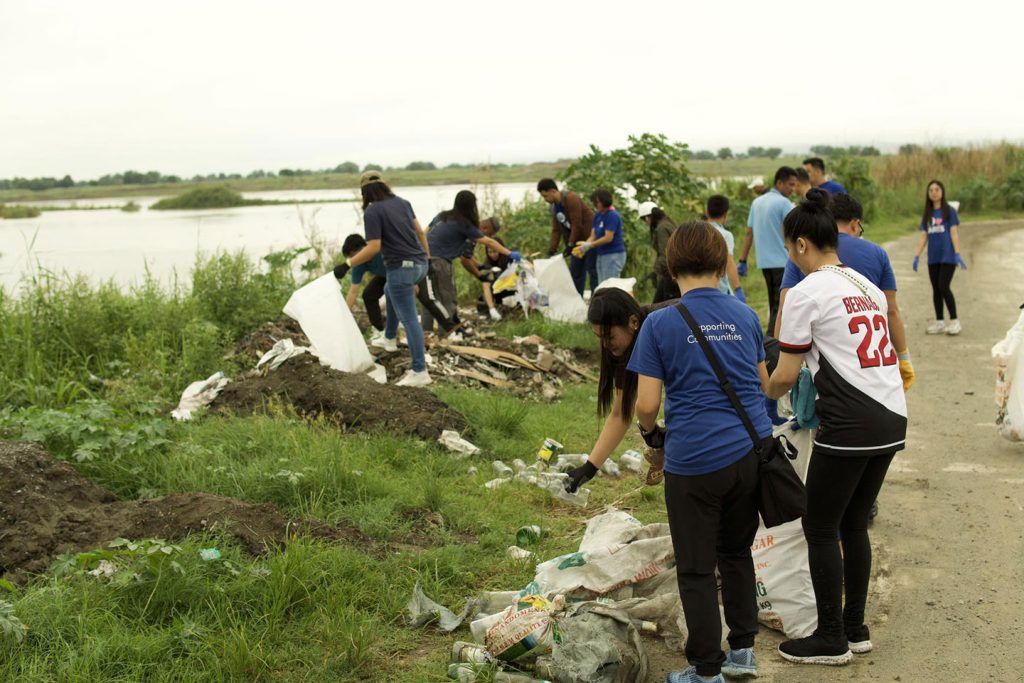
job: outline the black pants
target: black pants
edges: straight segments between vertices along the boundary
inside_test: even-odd
[[[833,456],[814,451],[809,463],[806,482],[808,501],[807,513],[803,519],[803,527],[808,546],[810,572],[817,602],[818,632],[829,638],[838,638],[863,624],[871,567],[871,550],[867,528],[870,510],[880,490],[894,453],[876,456]],[[841,537],[842,553],[836,537]],[[845,584],[845,608],[842,602]]]
[[[928,266],[933,295],[933,303],[937,320],[943,320],[943,302],[948,310],[951,320],[957,319],[956,304],[954,296],[951,290],[951,282],[956,270],[957,264],[939,263]]]
[[[722,602],[729,631],[728,642],[732,649],[752,647],[758,628],[755,577],[751,548],[759,524],[756,503],[756,491],[758,479],[758,457],[753,450],[738,461],[720,470],[705,475],[682,476],[665,473],[665,495],[668,517],[677,564],[677,580],[688,632],[685,655],[701,676],[714,676],[720,672],[724,657],[721,647],[721,625],[715,571],[716,565],[722,580]]]
[[[429,274],[417,283],[416,288],[416,295],[419,302],[431,315],[443,332],[446,333],[453,329],[457,323],[455,316],[444,309],[439,303],[433,289]]]
[[[679,299],[680,297],[680,291],[677,282],[665,274],[658,274],[657,279],[656,292],[652,303],[655,304],[665,301]]]
[[[384,331],[384,319],[379,302],[380,298],[384,293],[384,287],[386,283],[386,277],[382,276],[374,276],[366,286],[362,293],[362,297],[369,320],[372,326],[379,331]]]
[[[779,308],[781,286],[785,270],[784,268],[770,268],[761,270],[766,284],[769,304],[769,319],[767,328],[767,332],[774,336],[775,324]]]

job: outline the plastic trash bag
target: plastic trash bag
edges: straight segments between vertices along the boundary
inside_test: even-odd
[[[423,592],[418,581],[414,588],[412,597],[406,606],[409,615],[409,625],[415,627],[422,626],[437,618],[441,630],[447,632],[453,631],[461,625],[471,613],[477,609],[477,601],[469,600],[461,613],[457,615],[450,610],[432,600]]]
[[[572,606],[560,620],[562,630],[561,641],[555,644],[551,656],[538,661],[536,669],[538,674],[557,683],[633,683],[647,680],[649,663],[640,636],[629,615],[622,611],[596,602],[585,602]]]
[[[470,456],[480,452],[480,448],[468,441],[462,438],[457,431],[451,430],[443,430],[437,441],[453,452],[465,456]]]
[[[587,308],[582,298],[577,292],[564,259],[560,255],[546,259],[533,260],[533,268],[540,287],[548,295],[548,305],[540,310],[545,317],[553,320],[572,323],[584,323],[587,319]]]
[[[174,419],[180,421],[191,420],[193,411],[210,404],[223,388],[231,380],[225,376],[223,372],[219,371],[205,380],[196,381],[190,384],[183,392],[178,405],[171,413]]]
[[[295,346],[294,342],[290,339],[281,339],[276,342],[272,348],[263,355],[257,363],[256,367],[259,369],[266,365],[272,370],[276,369],[287,360],[294,357],[308,352],[310,348]]]
[[[1008,331],[1004,338],[992,348],[992,355],[996,365],[995,401],[998,411],[996,422],[1001,436],[1012,441],[1024,441],[1024,310],[1016,322]]]
[[[327,273],[293,293],[283,309],[284,313],[298,322],[311,343],[313,352],[319,357],[322,363],[336,370],[352,373],[362,373],[374,370],[374,361],[353,316],[346,303],[333,273]]]
[[[596,287],[595,291],[614,287],[625,291],[633,296],[636,283],[636,278],[608,278]]]

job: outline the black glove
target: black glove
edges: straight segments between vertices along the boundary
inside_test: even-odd
[[[562,253],[562,257],[568,257],[572,255],[572,251],[574,248],[576,243],[569,243],[565,248]]]
[[[658,423],[650,432],[644,430],[642,426],[638,422],[638,427],[642,437],[647,446],[653,449],[664,449],[666,429]]]
[[[579,487],[591,480],[597,474],[598,470],[589,460],[582,465],[570,471],[565,482],[564,488],[567,493],[575,493]]]
[[[335,277],[339,280],[343,279],[346,276],[350,269],[350,266],[346,263],[342,263],[335,266],[333,271]]]
[[[495,273],[491,270],[481,271],[477,278],[481,282],[488,283],[492,283],[495,281],[496,277]]]
[[[557,252],[557,250],[549,250],[548,252],[548,256],[549,258],[554,256]]]

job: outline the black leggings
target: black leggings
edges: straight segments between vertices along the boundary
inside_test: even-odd
[[[809,463],[806,482],[809,509],[803,519],[803,527],[808,546],[810,572],[817,602],[818,632],[829,638],[840,638],[863,624],[871,567],[871,549],[867,530],[870,510],[880,490],[894,453],[875,456],[839,456],[827,455],[815,450]],[[840,536],[842,545],[842,554],[837,540]],[[846,601],[843,606],[844,584]]]
[[[951,282],[956,270],[956,264],[942,263],[928,265],[933,294],[933,303],[937,320],[943,320],[943,302],[949,312],[951,321],[957,319],[956,304],[954,296],[951,290]]]
[[[765,280],[768,298],[769,308],[769,318],[767,328],[768,334],[774,336],[775,332],[775,324],[779,309],[781,286],[785,270],[784,268],[771,268],[767,269],[762,269],[762,274]]]
[[[380,297],[384,295],[384,289],[386,282],[386,277],[382,276],[374,276],[366,286],[362,293],[362,297],[369,320],[372,326],[379,331],[384,331],[385,328],[384,319],[379,302]]]

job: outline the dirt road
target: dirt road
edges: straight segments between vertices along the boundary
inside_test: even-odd
[[[800,666],[782,662],[775,650],[782,636],[763,627],[756,648],[762,680],[788,682],[858,680],[903,681],[971,680],[1024,681],[1024,617],[1024,444],[1005,441],[995,432],[994,371],[989,349],[1016,320],[1024,297],[1024,222],[965,224],[960,231],[961,246],[970,270],[958,271],[952,283],[964,332],[957,337],[924,335],[925,326],[934,318],[927,272],[913,273],[910,266],[917,236],[911,236],[887,245],[898,281],[900,303],[907,325],[910,348],[918,378],[908,397],[910,419],[907,449],[897,455],[880,497],[880,513],[872,530],[876,576],[867,608],[875,650],[843,668]],[[682,669],[682,657],[671,663],[656,655],[651,681],[663,681],[669,665]]]

